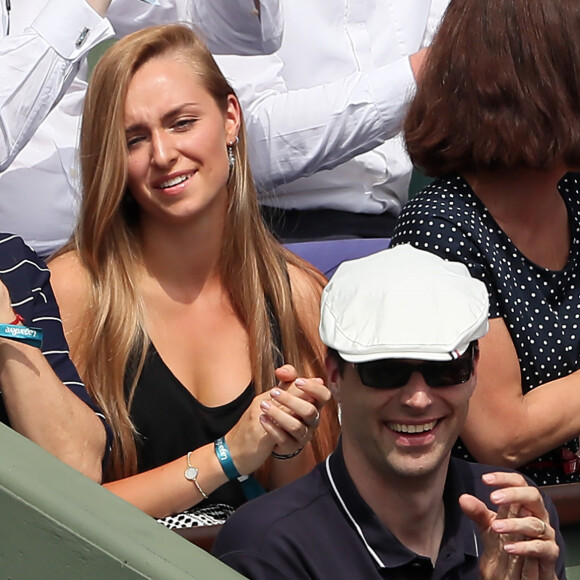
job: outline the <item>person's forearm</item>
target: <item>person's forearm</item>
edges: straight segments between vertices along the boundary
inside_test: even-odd
[[[101,466],[105,444],[105,430],[102,423],[92,410],[66,387],[57,377],[41,352],[36,348],[5,339],[0,339],[0,383],[4,402],[12,428],[33,441],[69,465],[96,481],[100,482],[102,477]]]
[[[243,106],[250,144],[249,149],[253,173],[259,188],[265,191],[337,166],[379,146],[399,132],[407,104],[410,87],[415,87],[410,61],[406,57],[388,65],[366,72],[358,72],[332,82],[301,89],[288,89],[281,75],[283,64],[276,55],[248,61],[233,57],[220,57],[216,59],[228,79],[232,81]],[[294,151],[292,155],[287,154],[288,146]]]
[[[84,0],[52,0],[37,15],[31,14],[26,30],[14,30],[10,35],[0,39],[0,77],[2,81],[0,88],[0,171],[4,171],[29,141],[33,139],[38,128],[62,97],[75,76],[79,63],[91,48],[112,35],[113,31],[109,23],[101,18]],[[63,10],[67,10],[67,25],[66,30],[54,25],[62,20]],[[84,29],[89,30],[81,44],[77,46],[76,42]],[[91,0],[104,5],[111,0]]]
[[[159,0],[154,4],[138,0],[118,0],[111,3],[107,16],[113,26],[118,37],[122,37],[130,33],[148,26],[178,22],[189,22],[198,32],[213,54],[236,54],[245,55],[270,54],[279,48],[282,39],[283,23],[282,9],[280,0],[270,0],[259,2],[252,0]]]
[[[521,373],[515,348],[503,319],[490,319],[490,331],[480,342],[480,360],[478,366],[478,383],[470,403],[469,413],[462,435],[462,439],[471,453],[480,462],[512,467],[518,467],[580,435],[580,370],[565,377],[541,385],[523,395],[521,380]]]
[[[580,434],[580,417],[577,412],[580,407],[580,371],[534,389],[516,400],[505,400],[505,409],[490,411],[484,418],[480,412],[469,418],[461,437],[470,452],[480,463],[517,468],[556,448]]]
[[[157,468],[126,478],[103,484],[107,489],[153,517],[160,518],[183,511],[195,505],[204,499],[194,482],[186,478],[187,461],[186,457],[182,457]],[[215,454],[213,442],[197,449],[190,454],[190,465],[198,469],[197,482],[207,497],[228,480]]]

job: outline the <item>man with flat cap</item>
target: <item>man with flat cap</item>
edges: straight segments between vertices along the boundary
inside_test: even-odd
[[[466,579],[499,580],[533,578],[540,580],[565,579],[563,544],[554,507],[532,483],[516,472],[451,458],[451,449],[463,426],[477,377],[478,341],[488,330],[488,296],[484,284],[472,278],[464,264],[450,262],[405,244],[358,260],[342,263],[322,295],[320,333],[329,350],[327,361],[328,383],[341,408],[342,434],[336,450],[307,476],[241,507],[226,523],[214,546],[214,554],[252,580]]]

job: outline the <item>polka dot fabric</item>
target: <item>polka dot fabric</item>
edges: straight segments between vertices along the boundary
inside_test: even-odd
[[[444,258],[465,263],[473,275],[486,283],[490,298],[490,318],[503,317],[511,336],[519,358],[523,393],[570,373],[580,368],[580,195],[580,174],[568,174],[559,184],[559,190],[567,206],[571,233],[571,243],[569,260],[564,270],[554,271],[537,266],[520,253],[492,217],[464,179],[458,176],[436,180],[406,204],[397,222],[392,245],[407,243],[434,253]],[[567,483],[580,481],[580,473],[565,473],[562,457],[567,458],[578,451],[578,440],[574,439],[564,446],[544,455],[520,470],[540,485]],[[459,442],[453,454],[474,460]]]

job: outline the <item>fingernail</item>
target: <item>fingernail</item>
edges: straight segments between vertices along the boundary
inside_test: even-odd
[[[505,498],[505,494],[503,492],[499,491],[495,491],[489,495],[492,501],[497,502],[498,502],[504,499]]]
[[[482,477],[483,481],[487,483],[492,483],[494,480],[495,482],[495,476],[492,474],[484,474]]]
[[[504,550],[509,553],[511,553],[515,552],[515,544],[505,544],[504,546]]]
[[[262,401],[260,404],[260,406],[261,408],[266,410],[270,409],[270,403],[267,401]]]
[[[504,522],[499,521],[496,521],[492,522],[492,527],[495,531],[499,532],[503,532],[506,528],[506,526]]]
[[[295,381],[295,385],[300,386],[304,386],[306,383],[305,379],[301,378],[297,378]]]
[[[262,415],[259,416],[259,421],[262,423],[266,423],[268,422],[268,418],[267,416],[262,414]]]
[[[276,398],[280,396],[280,390],[278,389],[272,389],[270,395],[271,393],[271,397]]]

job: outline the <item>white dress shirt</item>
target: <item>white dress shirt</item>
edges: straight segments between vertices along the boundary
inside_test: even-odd
[[[415,89],[415,82],[408,57],[429,44],[449,0],[284,0],[285,25],[282,47],[274,55],[254,57],[216,57],[218,63],[235,88],[242,102],[250,140],[250,156],[262,203],[277,207],[299,209],[331,209],[367,213],[398,212],[406,200],[412,168],[399,133],[407,104]]]
[[[86,89],[86,56],[89,50],[115,33],[122,36],[146,26],[176,21],[192,22],[201,28],[212,51],[245,54],[254,54],[277,49],[282,35],[281,10],[278,0],[262,0],[259,18],[253,0],[159,0],[154,5],[138,0],[113,0],[106,19],[101,18],[84,0],[12,0],[9,12],[5,0],[0,0],[2,19],[0,41],[0,230],[18,234],[42,256],[46,256],[62,246],[70,238],[78,207],[80,181],[76,156],[82,106]]]

